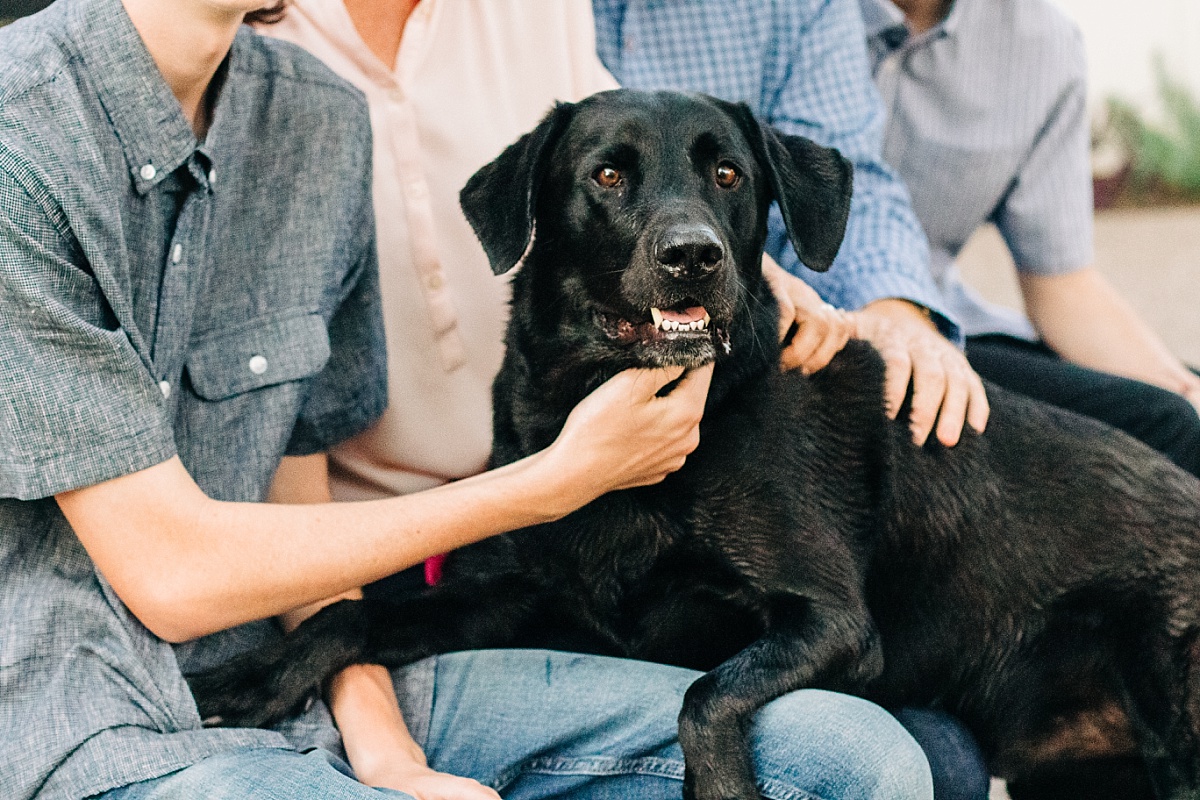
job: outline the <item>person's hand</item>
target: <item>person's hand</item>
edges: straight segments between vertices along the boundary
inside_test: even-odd
[[[390,789],[404,793],[418,800],[499,800],[500,796],[496,791],[474,780],[435,771],[422,762],[404,759],[398,759],[393,762],[382,766],[369,775],[358,775],[360,782],[372,787]]]
[[[990,411],[982,381],[968,363],[964,354],[938,332],[935,325],[919,307],[905,300],[885,299],[870,303],[856,314],[856,336],[869,342],[880,352],[886,364],[885,400],[888,417],[895,419],[905,398],[910,381],[914,387],[909,422],[914,441],[922,446],[936,425],[936,437],[943,445],[954,446],[959,440],[965,423],[981,433],[986,426]]]
[[[795,335],[781,352],[781,364],[784,369],[799,369],[806,375],[822,370],[844,346],[854,333],[853,317],[825,302],[808,284],[784,270],[768,257],[763,258],[763,273],[780,308],[780,340],[784,341],[790,330],[795,327]]]
[[[582,400],[570,414],[559,436],[551,447],[558,468],[575,471],[579,478],[574,488],[591,500],[609,491],[656,483],[680,468],[699,442],[699,425],[703,412],[713,368],[711,363],[686,372],[681,367],[626,370],[613,377]],[[678,384],[665,398],[657,396],[661,389],[683,375]]]

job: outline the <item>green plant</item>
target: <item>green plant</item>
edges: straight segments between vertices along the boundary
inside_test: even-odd
[[[1129,189],[1135,194],[1165,200],[1200,201],[1200,103],[1187,85],[1169,74],[1159,53],[1154,60],[1158,89],[1166,116],[1161,125],[1147,123],[1133,105],[1119,98],[1110,98],[1107,103],[1109,123],[1124,143],[1132,159]]]

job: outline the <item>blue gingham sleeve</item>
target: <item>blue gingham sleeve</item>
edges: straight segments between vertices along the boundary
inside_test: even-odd
[[[157,384],[117,320],[98,279],[74,242],[63,212],[29,169],[17,179],[12,168],[21,166],[10,155],[0,151],[0,497],[33,500],[118,477],[159,463],[175,455],[174,438]]]
[[[1090,132],[1087,106],[1086,61],[1083,43],[1076,28],[1064,26],[1057,36],[1048,36],[1042,46],[1028,55],[1042,62],[1040,67],[1029,65],[1038,75],[1060,75],[1056,100],[1008,191],[992,218],[1011,251],[1019,270],[1045,276],[1069,272],[1093,264],[1093,204],[1090,157]]]
[[[772,210],[767,250],[783,267],[811,284],[829,303],[854,310],[878,299],[893,297],[911,300],[933,311],[943,333],[961,343],[961,330],[946,310],[928,269],[928,245],[901,179],[882,159],[883,108],[870,76],[862,21],[856,0],[825,0],[805,19],[796,4],[783,4],[773,29],[778,43],[776,63],[767,70],[764,91],[764,115],[769,123],[787,133],[803,135],[842,152],[854,165],[854,195],[846,238],[831,271],[821,274],[805,269],[789,245],[778,208]]]

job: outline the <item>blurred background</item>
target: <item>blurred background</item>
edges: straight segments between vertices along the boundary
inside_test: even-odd
[[[1167,342],[1174,352],[1192,365],[1200,365],[1200,127],[1200,1],[1187,0],[1051,0],[1079,25],[1088,52],[1091,109],[1093,117],[1093,165],[1097,215],[1097,265]],[[960,259],[965,277],[989,299],[1017,308],[1021,302],[1013,271],[997,267],[1012,262],[994,228],[977,232]]]
[[[1160,333],[1175,353],[1193,365],[1200,365],[1200,179],[1200,0],[1051,0],[1079,25],[1087,48],[1093,125],[1093,162],[1097,217],[1097,265]],[[994,229],[984,228],[971,240],[961,259],[964,274],[988,299],[1018,308],[1021,301],[1006,249]],[[48,0],[0,0],[0,24],[48,5]]]

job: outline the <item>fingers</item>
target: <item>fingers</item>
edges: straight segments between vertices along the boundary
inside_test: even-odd
[[[881,348],[877,346],[885,362],[884,401],[886,415],[891,419],[896,419],[906,397],[913,373],[913,365],[911,355],[906,348],[895,346]]]
[[[694,401],[698,399],[702,401],[706,398],[715,365],[713,361],[695,368],[688,371],[672,394],[681,393],[682,397],[688,398]]]
[[[960,439],[967,416],[967,411],[970,400],[970,386],[960,375],[948,375],[945,386],[945,393],[937,419],[935,434],[939,442],[948,447],[953,447]]]
[[[821,342],[814,350],[803,366],[806,373],[811,374],[824,369],[845,346],[853,334],[853,326],[850,319],[846,313],[831,306],[827,306],[827,313],[834,318]]]
[[[965,425],[969,424],[978,432],[983,432],[991,413],[982,381],[970,366],[964,354],[938,333],[927,319],[912,316],[894,306],[873,314],[869,307],[852,320],[860,335],[872,343],[884,358],[886,366],[884,396],[888,417],[896,418],[912,383],[912,395],[908,422],[914,442],[923,446],[932,433],[944,446],[954,446],[959,442]]]
[[[635,398],[647,400],[656,397],[661,390],[684,373],[684,368],[680,366],[670,366],[653,369],[637,369],[622,371],[609,381],[615,384],[624,381],[632,382]]]
[[[779,310],[779,318],[778,322],[779,340],[784,341],[797,318],[797,309],[790,296],[786,293],[776,293],[776,299]]]
[[[797,328],[794,337],[783,348],[781,354],[782,369],[800,369],[807,375],[824,368],[845,345],[853,332],[853,324],[844,312],[823,301],[815,290],[798,278],[785,271],[768,258],[764,258],[763,273],[779,306],[779,337],[784,342],[792,328]]]
[[[967,422],[976,433],[981,433],[985,430],[990,417],[990,405],[982,380],[972,368],[968,374],[969,390],[969,400],[967,418]]]
[[[940,358],[924,350],[916,349],[913,354],[912,382],[913,392],[909,420],[909,426],[916,444],[923,445],[934,426],[944,399],[946,398],[947,376]],[[962,416],[957,421],[961,432]]]
[[[797,328],[795,336],[783,349],[781,355],[781,365],[783,369],[799,369],[806,374],[812,374],[826,367],[836,354],[846,345],[853,331],[853,325],[845,312],[830,305],[823,302],[812,308],[796,308],[796,318],[789,321],[789,325],[794,324]]]

